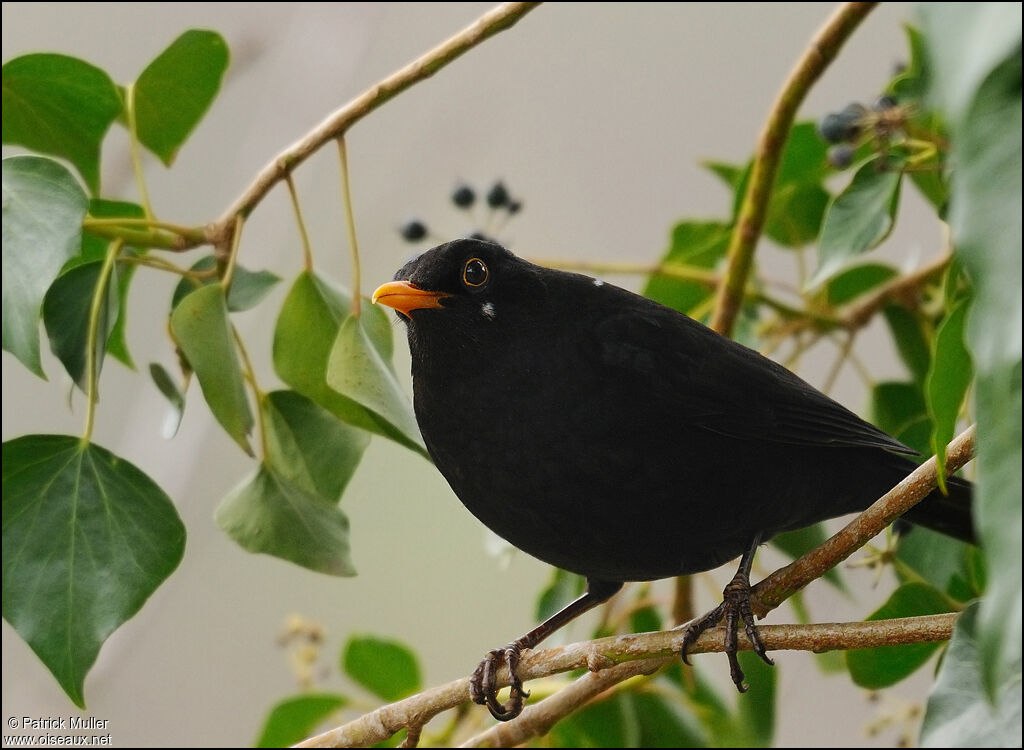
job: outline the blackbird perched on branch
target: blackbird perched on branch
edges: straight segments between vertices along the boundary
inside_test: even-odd
[[[651,580],[709,570],[740,556],[742,561],[721,605],[687,627],[682,652],[702,632],[725,618],[727,650],[734,684],[745,690],[736,655],[736,632],[740,618],[757,653],[770,664],[751,614],[749,572],[756,547],[779,533],[866,508],[913,470],[912,450],[844,408],[778,364],[670,308],[591,277],[538,267],[489,242],[463,238],[431,249],[407,264],[374,293],[374,301],[394,308],[406,324],[411,352],[415,415],[432,458],[464,505],[494,532],[534,557],[587,578],[586,593],[523,637],[486,655],[470,681],[473,699],[503,721],[519,714],[527,694],[515,672],[521,654],[579,615],[611,597],[627,581]],[[966,540],[973,539],[969,502],[971,484],[953,478],[948,498],[935,491],[907,514],[908,520]],[[511,699],[504,706],[496,697],[496,671],[504,659],[511,673]]]

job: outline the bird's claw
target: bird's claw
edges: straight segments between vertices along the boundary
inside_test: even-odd
[[[751,603],[751,591],[749,582],[743,574],[738,573],[723,591],[723,602],[717,607],[689,624],[684,631],[681,649],[681,657],[684,663],[690,664],[687,654],[689,647],[703,632],[715,626],[724,619],[725,625],[724,650],[729,660],[731,677],[739,692],[746,692],[747,686],[744,682],[744,674],[737,659],[738,645],[738,629],[739,619],[743,620],[745,632],[754,650],[763,661],[770,665],[774,665],[773,660],[767,655],[765,645],[755,624]]]
[[[522,682],[516,673],[521,656],[522,646],[517,642],[513,642],[502,648],[491,650],[473,672],[470,682],[470,691],[472,702],[482,705],[486,705],[492,716],[499,721],[507,721],[516,717],[522,712],[525,702],[531,693],[524,690]],[[510,695],[508,702],[503,704],[497,699],[497,672],[503,660],[507,666],[509,671]]]

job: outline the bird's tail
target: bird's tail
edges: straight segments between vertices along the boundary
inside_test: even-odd
[[[977,544],[971,509],[973,490],[973,483],[956,477],[951,477],[946,480],[948,495],[944,495],[937,489],[906,513],[903,518],[908,521],[972,544]]]

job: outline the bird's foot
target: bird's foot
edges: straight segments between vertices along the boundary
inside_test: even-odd
[[[737,640],[739,619],[743,620],[746,635],[758,656],[768,664],[773,665],[773,660],[767,655],[765,647],[754,621],[751,602],[751,589],[748,578],[741,569],[723,591],[723,602],[717,607],[689,624],[685,629],[681,649],[681,656],[684,663],[690,664],[687,654],[689,647],[703,632],[715,626],[724,619],[725,627],[724,650],[729,660],[731,677],[739,692],[745,692],[748,686],[744,684],[744,675],[737,658],[738,644]]]
[[[492,716],[499,721],[507,721],[516,717],[522,712],[526,699],[531,694],[524,690],[522,682],[516,673],[523,647],[520,641],[514,641],[505,647],[492,650],[487,654],[472,674],[470,682],[470,692],[472,700],[479,705],[486,705]],[[508,666],[510,685],[510,696],[508,702],[503,704],[497,699],[497,672],[502,660]]]

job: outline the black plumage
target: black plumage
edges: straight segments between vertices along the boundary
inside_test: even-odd
[[[375,300],[396,308],[408,326],[416,417],[432,458],[464,505],[495,533],[537,558],[588,578],[588,594],[524,638],[490,654],[474,676],[474,697],[503,719],[519,713],[523,692],[517,683],[509,707],[496,702],[493,685],[496,662],[505,657],[513,669],[519,653],[580,613],[609,597],[626,581],[649,580],[708,570],[742,555],[747,571],[756,545],[776,534],[867,507],[914,469],[913,451],[824,395],[780,365],[669,308],[591,277],[537,267],[490,243],[472,239],[450,242],[416,257],[375,293]],[[910,520],[970,540],[969,483],[953,479],[950,498],[935,493],[907,515]],[[731,618],[742,617],[754,638],[752,618],[741,600]],[[732,654],[733,678],[742,687],[742,675]],[[737,576],[748,597],[746,575]]]

